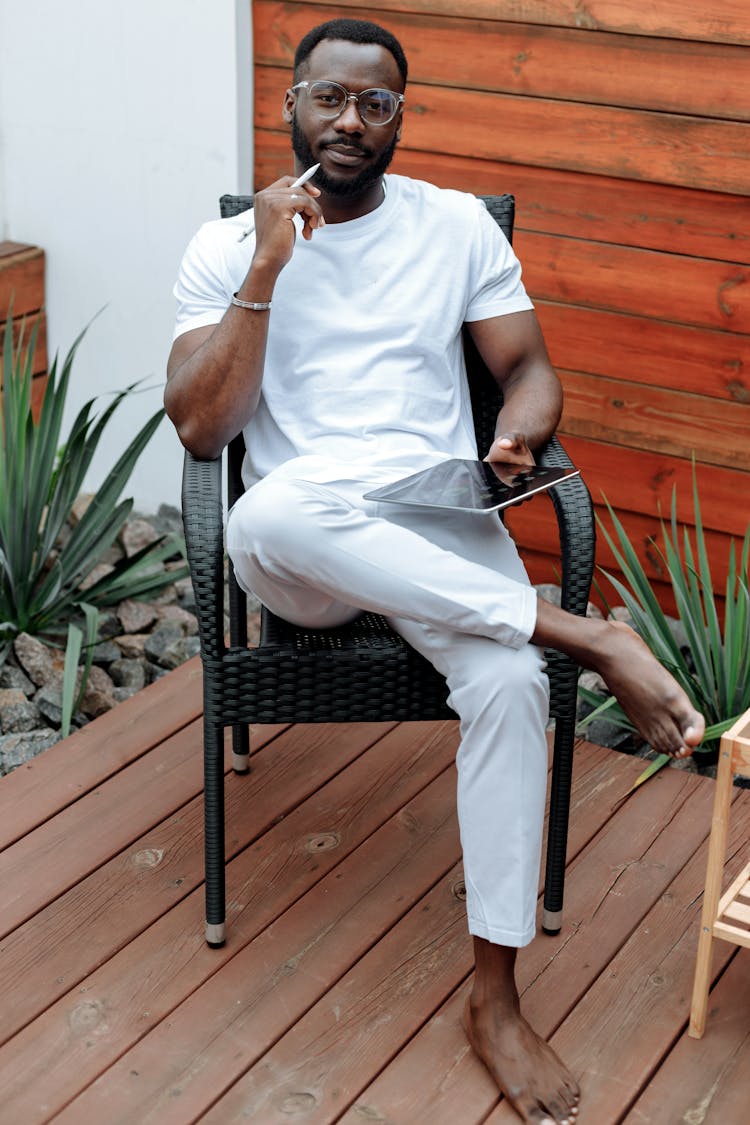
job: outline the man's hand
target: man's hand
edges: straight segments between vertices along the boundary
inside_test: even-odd
[[[519,432],[513,431],[500,434],[495,439],[484,460],[490,462],[501,462],[517,465],[535,465],[535,459],[528,446],[525,435]]]
[[[293,187],[294,177],[287,175],[257,194],[254,201],[256,244],[254,262],[272,267],[279,273],[292,257],[296,233],[293,219],[296,214],[302,215],[304,223],[302,234],[306,241],[310,239],[314,230],[326,225],[323,214],[317,199],[321,191],[309,182],[300,187]]]

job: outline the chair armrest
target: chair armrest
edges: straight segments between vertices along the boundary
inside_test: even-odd
[[[586,614],[594,565],[595,547],[595,524],[590,494],[582,478],[576,477],[549,491],[557,515],[560,537],[562,573],[562,608],[582,616]],[[540,464],[546,467],[569,468],[574,466],[555,434],[544,447],[538,459]]]
[[[225,650],[224,639],[223,573],[224,553],[223,514],[221,494],[222,472],[222,459],[198,460],[186,451],[184,458],[182,493],[182,511],[188,562],[194,590],[202,656],[221,658]]]

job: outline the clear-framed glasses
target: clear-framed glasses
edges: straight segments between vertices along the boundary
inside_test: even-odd
[[[401,104],[405,101],[404,95],[387,89],[375,88],[363,91],[359,94],[351,93],[338,83],[326,80],[319,80],[311,82],[301,81],[291,88],[295,91],[304,88],[314,111],[321,118],[334,119],[342,113],[351,99],[356,102],[359,115],[363,122],[370,125],[385,125],[392,121]]]

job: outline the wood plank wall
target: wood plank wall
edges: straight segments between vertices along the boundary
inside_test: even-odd
[[[716,587],[725,581],[730,536],[742,536],[748,523],[750,388],[750,6],[746,0],[728,0],[717,10],[696,0],[586,0],[378,0],[342,0],[336,5],[254,0],[256,188],[290,171],[289,142],[279,112],[296,44],[309,27],[337,15],[374,19],[397,34],[411,64],[403,135],[392,170],[478,193],[514,192],[517,201],[516,250],[566,393],[562,439],[584,474],[600,511],[603,494],[621,515],[667,608],[673,607],[658,555],[650,543],[676,484],[680,518],[692,523],[692,460],[695,456]],[[539,501],[519,509],[512,522],[534,581],[555,580],[552,505]],[[613,558],[600,537],[597,561],[611,569]]]
[[[37,343],[34,355],[32,393],[32,403],[35,415],[39,409],[45,388],[47,367],[46,328],[44,312],[44,277],[45,259],[44,252],[38,247],[10,241],[2,241],[0,245],[0,343],[4,339],[9,310],[12,308],[14,345],[18,342],[19,334],[23,325],[24,338],[27,342],[34,325],[38,323]],[[0,393],[2,390],[2,372],[0,368]]]

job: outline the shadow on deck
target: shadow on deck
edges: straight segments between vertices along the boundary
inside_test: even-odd
[[[0,1083],[1,1125],[174,1122],[386,1122],[392,1125],[466,1125],[518,1121],[467,1046],[458,1020],[473,965],[464,916],[452,762],[457,742],[456,723],[265,727],[254,731],[252,773],[227,781],[228,944],[218,951],[203,944],[200,667],[196,659],[0,782]],[[750,954],[717,941],[709,1023],[703,1041],[686,1035],[714,782],[670,769],[618,806],[643,763],[585,743],[578,748],[573,795],[565,921],[559,937],[540,936],[519,958],[525,1012],[570,1064],[583,1085],[580,1125],[747,1121],[750,988]],[[727,879],[742,863],[750,826],[750,794],[736,791]]]

